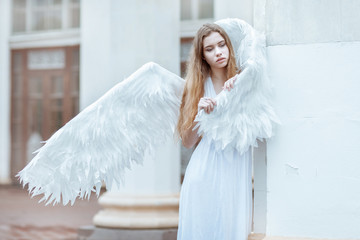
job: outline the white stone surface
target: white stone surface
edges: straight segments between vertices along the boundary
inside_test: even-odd
[[[92,103],[122,79],[117,79],[113,76],[111,66],[112,57],[111,54],[111,39],[110,20],[111,0],[102,1],[92,0],[87,0],[86,3],[82,2],[81,5],[81,19],[80,28],[81,35],[80,58],[80,108],[81,110]]]
[[[283,123],[278,129],[275,137],[268,142],[268,165],[267,232],[267,236],[285,236],[329,238],[360,238],[360,172],[360,67],[360,42],[273,46],[268,48],[270,75],[276,90],[275,104],[278,113]]]
[[[178,194],[180,190],[180,145],[170,140],[168,143],[159,147],[156,154],[157,158],[156,159],[146,158],[143,165],[133,165],[132,170],[125,173],[125,183],[118,189],[114,187],[114,190],[125,195],[137,195],[141,196],[146,195],[153,195],[157,194],[161,195],[172,194]]]
[[[180,56],[180,49],[179,33],[180,29],[179,14],[179,2],[162,0],[160,1],[130,1],[107,0],[103,1],[89,0],[82,4],[81,27],[81,85],[80,104],[82,109],[91,103],[102,95],[109,89],[117,83],[123,80],[147,62],[152,61],[157,63],[169,70],[177,74],[181,71],[179,62]]]
[[[266,4],[267,0],[253,0],[253,24],[254,28],[261,32],[266,32]]]
[[[239,18],[244,20],[250,24],[251,25],[253,25],[253,0],[236,0],[238,1],[230,0],[214,0],[214,17],[215,21],[218,20],[226,18]]]
[[[268,45],[279,45],[284,44],[307,43],[331,42],[344,41],[360,41],[360,30],[359,26],[360,18],[360,1],[356,0],[319,0],[315,1],[311,0],[295,0],[291,1],[277,0],[266,0],[266,6],[265,15],[261,15],[261,0],[257,0],[258,14],[257,18],[261,19],[265,16],[267,39]]]
[[[10,51],[9,46],[10,26],[9,22],[11,10],[11,0],[2,0],[0,3],[0,184],[6,183],[10,183],[10,140],[10,98],[11,94],[10,85]]]

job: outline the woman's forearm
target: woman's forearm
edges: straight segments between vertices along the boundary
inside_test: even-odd
[[[198,122],[194,122],[191,128],[187,129],[184,135],[183,134],[182,143],[186,148],[191,148],[198,142],[199,138],[198,133],[197,135],[197,130],[196,128],[193,132],[193,129],[197,123]]]

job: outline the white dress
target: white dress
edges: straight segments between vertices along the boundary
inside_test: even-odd
[[[212,142],[204,135],[193,153],[186,170],[180,194],[179,217],[177,240],[246,240],[251,231],[252,213],[252,164],[251,147],[248,151],[241,155],[234,149],[227,151],[215,151]],[[205,83],[205,96],[212,97],[216,96],[213,84],[209,77]]]

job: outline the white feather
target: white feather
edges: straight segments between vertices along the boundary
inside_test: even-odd
[[[178,115],[184,82],[181,78],[154,63],[147,63],[128,78],[114,87],[98,100],[81,112],[53,135],[39,151],[34,158],[18,175],[23,185],[29,184],[28,188],[32,196],[44,194],[42,201],[58,203],[62,200],[65,206],[70,200],[73,205],[76,198],[89,198],[92,190],[99,193],[103,180],[110,189],[113,180],[117,183],[121,182],[126,168],[130,169],[133,162],[141,164],[145,154],[152,154],[155,147],[173,136]]]
[[[227,91],[223,91],[216,97],[217,105],[211,113],[207,114],[201,109],[195,119],[198,123],[195,127],[200,135],[205,134],[213,140],[217,149],[235,148],[241,153],[245,152],[250,146],[257,146],[257,139],[270,138],[273,134],[274,124],[280,123],[273,109],[270,101],[271,97],[271,89],[269,79],[267,73],[267,66],[265,40],[265,36],[259,33],[243,20],[237,19],[226,19],[215,22],[219,25],[226,31],[229,36],[233,46],[238,67],[242,70],[235,82],[233,90]]]

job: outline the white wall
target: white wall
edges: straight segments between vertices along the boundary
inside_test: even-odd
[[[276,98],[275,105],[283,123],[278,129],[276,137],[268,142],[268,204],[267,235],[314,237],[331,238],[360,238],[360,172],[360,80],[360,42],[342,43],[314,44],[285,46],[274,46],[268,48],[271,76],[276,88]]]
[[[10,53],[9,46],[10,26],[11,0],[2,0],[0,3],[0,184],[6,183],[10,183],[10,92]]]
[[[339,42],[360,40],[360,30],[359,26],[360,18],[360,1],[356,0],[319,0],[315,1],[311,0],[296,0],[292,1],[278,0],[259,0],[266,3],[266,14],[260,17],[266,17],[266,25],[268,45],[287,44],[319,42]]]
[[[290,1],[272,0],[256,0],[255,5],[256,21],[255,25],[266,31],[267,36],[270,76],[275,86],[275,105],[283,123],[277,130],[275,137],[268,142],[267,179],[267,236],[284,236],[344,239],[345,238],[360,238],[360,187],[360,93],[360,29],[358,25],[360,18],[360,1],[323,0],[319,1],[303,0]]]

